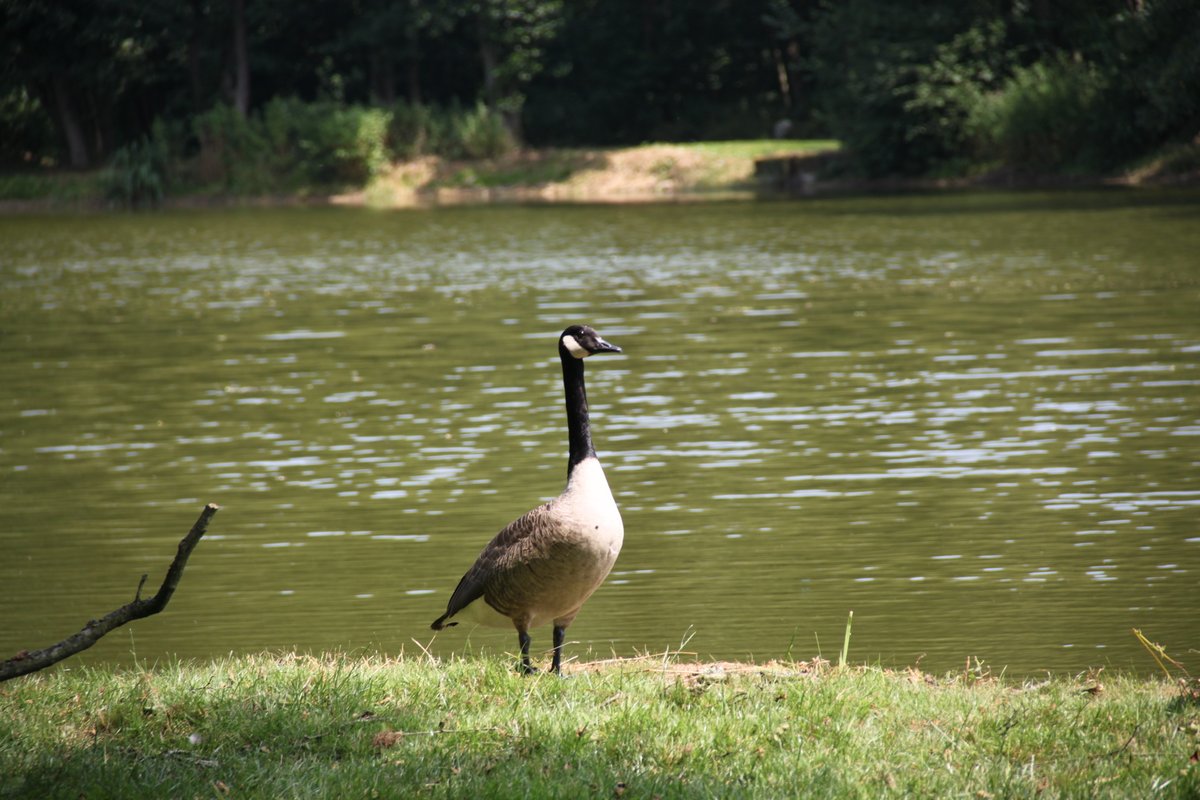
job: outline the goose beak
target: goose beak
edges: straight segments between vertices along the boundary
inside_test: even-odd
[[[620,347],[610,343],[597,335],[591,349],[591,354],[618,353],[624,352]]]

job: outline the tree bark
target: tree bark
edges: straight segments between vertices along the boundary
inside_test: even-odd
[[[780,48],[774,47],[771,51],[775,61],[778,85],[783,103],[785,109],[790,112],[792,108],[792,92],[790,75],[784,55]]]
[[[371,84],[372,98],[377,105],[388,106],[394,105],[396,98],[394,62],[387,52],[377,52],[370,58]]]
[[[498,60],[493,43],[489,39],[486,23],[481,15],[477,20],[477,30],[480,60],[483,71],[483,85],[485,101],[489,107],[495,110],[498,104],[499,97],[497,72],[498,68]]]
[[[405,64],[405,72],[407,95],[408,102],[414,106],[422,104],[422,95],[420,79],[420,56],[421,52],[419,34],[416,21],[409,23],[406,32],[406,38],[407,42]]]
[[[234,70],[233,103],[236,111],[243,117],[248,116],[250,105],[250,76],[245,13],[245,0],[231,0],[233,15],[233,48]]]
[[[81,169],[89,167],[89,160],[84,133],[78,114],[67,87],[65,79],[61,75],[53,78],[51,87],[60,126],[67,143],[70,167]]]
[[[98,620],[91,620],[77,633],[53,645],[37,651],[23,651],[7,661],[0,662],[0,682],[41,670],[90,647],[109,632],[129,622],[156,614],[165,609],[180,580],[190,554],[206,531],[209,520],[220,508],[211,503],[206,506],[188,534],[180,541],[177,552],[158,591],[153,597],[142,599],[139,594],[147,577],[143,575],[133,601],[111,612]]]
[[[419,61],[415,58],[409,58],[406,63],[406,74],[407,96],[411,105],[421,105],[423,101],[420,77]]]
[[[191,0],[191,8],[190,27],[187,44],[187,64],[193,111],[198,114],[204,110],[202,87],[200,58],[201,50],[201,27],[203,23],[204,11],[200,0]]]

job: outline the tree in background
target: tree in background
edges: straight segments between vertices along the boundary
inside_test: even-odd
[[[851,150],[856,168],[866,175],[913,174],[961,170],[965,164],[1021,171],[1101,171],[1114,168],[1170,141],[1187,142],[1200,132],[1200,7],[1192,0],[1069,0],[1057,3],[947,2],[932,0],[902,8],[881,0],[850,0],[822,5],[806,36],[811,49],[809,68],[817,87],[820,120]]]
[[[770,4],[768,0],[720,1],[705,3],[683,3],[666,0],[583,0],[565,5],[562,33],[546,47],[547,68],[529,89],[526,119],[530,140],[541,144],[623,144],[647,141],[758,137],[769,135],[774,122],[789,112],[780,90],[777,54],[780,39],[765,20]],[[798,115],[807,120],[807,109],[800,108]]]
[[[202,0],[146,0],[137,4],[123,0],[0,0],[0,56],[3,60],[0,92],[33,97],[56,131],[58,142],[40,142],[38,149],[48,153],[62,152],[71,167],[82,168],[102,159],[122,145],[148,135],[157,117],[180,118],[211,106],[217,100],[220,86],[227,87],[229,100],[249,108],[248,61],[228,57],[237,49],[231,15],[217,12],[234,11],[233,5],[211,7]],[[21,155],[5,151],[0,160],[16,161]]]
[[[297,148],[342,138],[304,134],[303,126],[323,117],[380,121],[365,114],[369,105],[426,132],[426,139],[450,142],[443,113],[482,132],[482,147],[454,145],[447,153],[491,152],[488,113],[502,115],[509,132],[537,145],[593,145],[768,136],[783,118],[804,134],[841,138],[855,170],[866,175],[947,173],[992,167],[1040,170],[1107,170],[1171,142],[1191,142],[1200,126],[1200,9],[1196,0],[921,0],[903,7],[883,0],[720,0],[705,3],[647,0],[307,0],[0,0],[0,163],[93,165],[161,130],[171,132],[173,153],[198,152],[200,119],[217,120],[226,106],[250,126],[263,125],[270,108],[277,140],[284,113],[299,115],[287,126]],[[424,152],[415,146],[392,148],[396,154]],[[339,118],[330,108],[359,109]]]
[[[526,100],[525,89],[545,67],[544,45],[555,38],[561,26],[562,0],[477,0],[470,4],[468,15],[476,33],[482,76],[482,95],[489,108],[500,113],[513,137],[519,141],[523,138],[521,116]]]
[[[23,2],[4,0],[2,29],[4,89],[8,93],[22,90],[33,99],[51,121],[65,147],[68,163],[77,168],[90,166],[93,151],[104,147],[99,115],[102,111],[94,106],[95,95],[111,81],[112,66],[119,54],[107,46],[106,30],[92,18],[84,2]]]
[[[401,80],[404,96],[409,103],[419,105],[425,101],[426,92],[423,88],[422,69],[428,54],[441,44],[441,40],[458,24],[462,16],[461,4],[444,0],[355,0],[348,5],[345,26],[332,40],[328,49],[339,63],[346,64],[365,58],[367,62],[366,94],[371,101],[383,106],[393,105],[402,96],[396,81]]]
[[[245,0],[229,0],[232,20],[232,54],[233,67],[231,71],[232,81],[230,92],[232,96],[232,106],[243,119],[250,113],[250,67],[247,37],[247,26]]]
[[[815,77],[819,118],[854,155],[858,168],[869,175],[923,173],[948,156],[945,130],[939,130],[941,109],[928,95],[929,85],[922,86],[922,79],[953,83],[972,82],[979,69],[970,58],[957,58],[942,47],[987,18],[995,10],[990,3],[952,3],[930,0],[903,6],[881,0],[851,0],[823,5],[809,29],[808,68]],[[944,68],[958,69],[954,74],[933,74],[928,69],[940,57]]]

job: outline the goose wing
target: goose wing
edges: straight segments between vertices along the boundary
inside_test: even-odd
[[[545,504],[530,511],[513,521],[498,533],[482,551],[473,565],[460,580],[448,603],[446,612],[431,624],[432,630],[440,630],[456,623],[446,621],[483,596],[487,590],[490,581],[513,566],[523,563],[532,557],[537,548],[532,534],[545,524],[550,504]]]

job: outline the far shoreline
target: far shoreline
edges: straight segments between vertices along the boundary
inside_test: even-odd
[[[494,159],[455,162],[431,156],[388,165],[365,186],[255,194],[199,189],[167,194],[151,207],[170,210],[309,207],[352,207],[384,210],[486,205],[631,205],[665,203],[750,202],[810,198],[971,191],[1063,191],[1188,188],[1200,185],[1200,169],[1172,173],[1160,161],[1112,175],[1019,174],[1005,169],[953,177],[901,177],[868,179],[845,176],[844,157],[834,141],[769,141],[686,144],[650,144],[627,148],[577,149],[528,149]],[[103,195],[104,169],[84,173],[47,173],[33,178],[42,181],[43,196],[0,197],[0,215],[72,213],[129,210]]]

